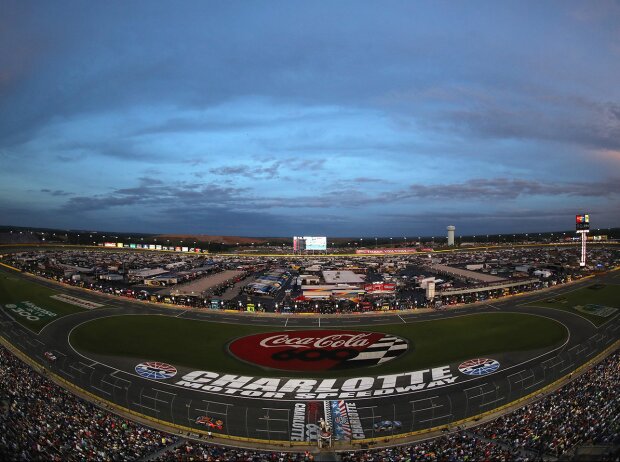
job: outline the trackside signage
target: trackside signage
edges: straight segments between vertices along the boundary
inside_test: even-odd
[[[6,309],[11,311],[16,315],[29,321],[35,322],[39,321],[43,319],[47,319],[57,317],[56,313],[50,311],[40,307],[29,301],[26,301],[15,304],[9,304],[5,305]]]
[[[186,374],[173,384],[178,386],[217,394],[256,398],[268,398],[298,400],[335,400],[377,397],[410,393],[445,386],[453,383],[463,376],[452,370],[450,365],[396,374],[333,379],[311,379],[269,378],[223,374],[207,371],[193,371]]]
[[[229,346],[229,351],[238,359],[266,368],[290,371],[325,371],[367,367],[382,364],[398,357],[409,349],[407,341],[397,336],[376,332],[369,332],[334,330],[305,330],[299,331],[271,332],[251,335],[233,341]]]

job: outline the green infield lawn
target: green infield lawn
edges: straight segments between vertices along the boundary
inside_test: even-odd
[[[7,313],[14,319],[34,332],[38,332],[47,324],[63,316],[83,311],[83,308],[50,298],[60,293],[22,278],[15,273],[1,269],[0,274],[0,308]]]
[[[596,284],[590,286],[573,291],[530,303],[529,306],[535,306],[555,308],[575,313],[587,319],[597,326],[601,325],[618,314],[620,311],[620,285]]]
[[[70,338],[73,347],[82,352],[108,356],[142,358],[170,363],[177,366],[238,374],[259,375],[265,371],[261,368],[235,359],[227,350],[227,344],[236,338],[260,332],[281,331],[286,329],[205,322],[158,315],[134,315],[130,316],[117,316],[91,321],[76,328]],[[398,335],[408,340],[410,347],[407,353],[396,359],[379,366],[372,367],[372,374],[401,372],[441,365],[482,356],[510,352],[534,350],[560,344],[567,336],[567,330],[562,324],[544,317],[513,313],[486,313],[439,320],[380,326],[356,326],[353,330],[374,331]],[[270,371],[273,376],[350,376],[353,370],[343,371],[339,370],[323,373],[309,372],[301,373]],[[351,330],[345,326],[340,330]]]

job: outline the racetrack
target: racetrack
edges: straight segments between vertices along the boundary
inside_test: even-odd
[[[620,324],[616,315],[597,327],[583,317],[565,310],[527,305],[551,297],[549,292],[496,300],[492,303],[438,312],[408,312],[337,316],[269,316],[174,309],[103,296],[41,280],[36,281],[55,292],[104,305],[60,317],[47,324],[36,334],[11,318],[7,310],[1,310],[0,329],[2,336],[38,362],[45,363],[44,351],[52,351],[58,359],[48,365],[54,373],[90,393],[130,411],[196,431],[208,429],[195,421],[201,416],[222,421],[222,429],[211,429],[215,433],[239,439],[247,438],[284,444],[299,443],[316,436],[318,419],[339,412],[348,417],[347,440],[362,441],[437,427],[491,411],[536,391],[579,367],[617,339]],[[482,356],[499,364],[490,363],[487,374],[469,375],[458,369],[468,352],[455,352],[454,358],[465,355],[455,362],[446,357],[437,358],[425,363],[405,362],[403,356],[387,363],[385,371],[371,367],[351,370],[344,374],[306,374],[306,383],[301,383],[300,374],[274,372],[255,367],[228,371],[218,365],[217,354],[206,364],[177,364],[167,358],[177,371],[173,377],[159,379],[142,377],[135,371],[138,364],[163,359],[135,351],[129,356],[98,353],[70,344],[70,331],[111,316],[128,315],[174,315],[179,321],[201,320],[217,327],[227,325],[249,326],[248,331],[309,329],[359,331],[381,331],[393,329],[411,329],[411,338],[416,339],[415,326],[423,322],[447,318],[455,320],[464,316],[472,319],[483,313],[545,316],[564,325],[570,334],[565,341],[518,351],[501,350]],[[589,280],[554,290],[552,294],[557,297],[593,282]],[[381,430],[374,425],[385,420],[401,422],[401,427]],[[110,329],[107,340],[112,344],[121,339],[119,331]],[[2,270],[2,275],[31,280],[28,276]],[[171,340],[166,330],[160,328],[162,346]],[[614,275],[610,273],[595,280],[601,284]],[[389,364],[399,369],[386,369]]]

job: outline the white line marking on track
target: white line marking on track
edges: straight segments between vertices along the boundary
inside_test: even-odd
[[[479,389],[480,387],[480,385],[476,385],[478,386],[468,387],[470,388],[465,388],[463,391],[467,393],[470,390]]]
[[[105,394],[109,396],[111,396],[113,395],[109,392],[98,387],[94,385],[91,385],[91,387],[99,391],[100,392]]]
[[[138,406],[138,407],[148,409],[157,413],[161,412],[160,411],[154,408],[152,408],[148,406],[142,405],[144,404],[136,403],[134,401],[133,405]]]
[[[152,389],[157,392],[162,393],[170,394],[176,396],[176,393],[174,393],[167,391],[162,390],[155,388]]]
[[[438,408],[444,407],[444,405],[437,405],[433,404],[431,407],[423,408],[416,408],[412,411],[416,413],[424,411],[431,410]]]
[[[123,387],[119,387],[114,383],[112,383],[107,381],[102,378],[101,381],[101,382],[106,384],[114,388],[121,388]]]
[[[452,414],[448,414],[440,416],[439,416],[428,419],[421,420],[417,421],[421,423],[424,422],[431,421],[435,421],[443,418],[452,417]]]
[[[416,400],[409,401],[410,404],[413,404],[417,402],[425,401],[440,397],[437,395],[435,396],[433,396]],[[474,386],[473,388],[475,388]]]
[[[195,410],[199,411],[203,414],[214,414],[223,415],[227,415],[227,412],[220,412],[211,410],[207,410],[198,408],[195,408]]]
[[[523,372],[527,371],[525,370],[524,370],[508,375],[507,378],[509,379],[514,376],[519,375]],[[521,381],[523,380],[522,378]]]
[[[524,390],[529,388],[533,387],[542,383],[544,383],[544,379],[536,382],[535,382],[528,386],[524,386],[523,388]]]
[[[169,404],[169,402],[164,400],[159,399],[155,397],[148,396],[143,394],[142,397],[144,398],[151,399],[151,400],[167,404]]]
[[[79,372],[82,373],[82,370],[81,369],[74,366],[75,365],[70,364],[69,367],[74,370]]]
[[[493,400],[483,403],[480,404],[479,407],[487,406],[494,403],[499,402],[505,399],[505,397],[503,396],[498,398],[494,400]]]
[[[407,323],[406,322],[400,315],[396,315],[399,317],[397,318],[400,318],[403,323]]]

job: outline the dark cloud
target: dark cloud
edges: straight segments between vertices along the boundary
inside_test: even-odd
[[[49,194],[49,195],[57,197],[62,196],[67,196],[72,195],[72,193],[61,190],[55,190],[45,189],[41,189],[40,192],[44,192]]]
[[[152,3],[98,2],[62,4],[52,3],[4,2],[0,19],[0,194],[4,209],[20,220],[41,210],[34,205],[44,192],[48,202],[59,204],[54,216],[36,215],[53,223],[83,219],[85,225],[112,221],[127,226],[154,227],[160,218],[173,232],[192,225],[192,215],[206,222],[242,221],[266,229],[259,216],[287,230],[284,217],[317,230],[321,226],[392,231],[390,221],[375,224],[371,215],[400,207],[433,212],[439,203],[458,202],[460,214],[497,203],[514,212],[524,205],[534,211],[559,198],[592,205],[617,201],[620,142],[620,47],[618,41],[619,8],[614,3],[600,2],[591,10],[578,3],[510,2],[483,9],[471,4],[397,2],[389,6],[346,1],[328,4],[279,2],[266,4],[224,2]],[[25,215],[17,214],[14,204],[23,204]],[[160,166],[159,172],[147,173],[146,166]]]
[[[281,171],[305,172],[319,171],[323,169],[326,161],[325,159],[300,158],[287,158],[280,160],[272,160],[270,159],[257,161],[258,165],[252,165],[244,164],[223,166],[211,168],[209,172],[214,175],[237,177],[244,177],[254,179],[272,179],[281,178]],[[283,177],[283,179],[291,179],[288,177]]]
[[[559,195],[589,197],[608,197],[620,194],[620,179],[612,178],[594,183],[586,182],[558,183],[510,178],[478,178],[459,183],[429,185],[413,184],[407,189],[389,195],[396,199],[402,200],[412,198],[465,201],[470,200],[510,200],[525,196],[555,196]]]
[[[261,178],[264,179],[273,179],[278,177],[278,171],[280,167],[280,163],[274,163],[268,166],[258,166],[252,167],[248,165],[224,166],[210,169],[209,172],[216,175],[239,177],[243,177],[255,179]]]
[[[551,184],[535,181],[497,178],[493,179],[475,179],[462,183],[433,185],[413,185],[409,188],[395,193],[373,193],[359,189],[335,189],[312,195],[281,196],[264,194],[256,195],[249,189],[210,183],[185,183],[167,184],[143,176],[139,185],[132,187],[115,189],[109,194],[90,196],[77,196],[69,198],[62,208],[63,211],[84,212],[103,210],[117,207],[152,208],[159,210],[169,208],[186,208],[190,210],[196,210],[205,206],[230,211],[282,209],[324,209],[337,208],[355,209],[375,204],[398,203],[405,204],[415,199],[450,201],[451,202],[474,201],[493,202],[514,200],[522,196],[549,195],[554,196],[563,195],[569,197],[613,197],[620,194],[620,181],[610,180],[598,184],[579,183]]]
[[[145,163],[150,163],[171,162],[170,156],[160,150],[150,149],[140,144],[137,140],[126,137],[116,137],[110,140],[74,141],[66,141],[53,145],[55,151],[63,153],[57,155],[57,159],[65,161],[74,161],[86,158],[94,159],[95,157],[106,158],[106,157],[125,161],[141,161]]]
[[[325,167],[326,159],[318,158],[320,159],[307,157],[305,158],[292,158],[286,159],[281,163],[284,165],[290,170],[297,171],[305,171],[309,172],[322,170]]]
[[[525,81],[531,80],[531,69],[525,66],[538,57],[521,58],[537,44],[550,54],[559,44],[578,53],[593,42],[589,27],[573,28],[568,37],[547,26],[544,34],[530,24],[536,13],[509,6],[498,12],[461,7],[452,11],[442,6],[426,7],[404,4],[388,9],[373,4],[355,5],[356,14],[351,18],[350,5],[340,4],[327,6],[280,4],[270,9],[253,5],[231,6],[191,4],[181,8],[138,4],[119,6],[107,3],[99,5],[75,5],[65,9],[40,4],[36,9],[7,5],[2,12],[13,21],[5,24],[5,43],[12,44],[0,50],[1,57],[24,56],[8,61],[3,107],[12,107],[10,119],[8,111],[0,111],[1,138],[8,143],[25,140],[52,119],[159,102],[170,106],[203,109],[243,97],[258,96],[305,104],[372,107],[391,94],[422,94],[432,87],[455,81],[481,81],[492,87],[507,83],[517,92]],[[270,123],[251,117],[202,121],[193,118],[171,117],[166,122],[139,129],[134,133],[225,130]],[[589,70],[596,81],[604,81],[618,66],[607,58],[591,56],[586,64],[578,61],[573,80]],[[559,23],[561,15],[548,16],[547,6],[538,6],[540,16]],[[556,56],[557,68],[572,65]],[[264,21],[276,10],[279,21]]]
[[[618,104],[610,102],[601,104],[591,103],[584,105],[576,101],[563,101],[561,105],[550,104],[524,108],[516,108],[507,106],[460,110],[443,114],[439,126],[443,125],[445,129],[466,135],[505,139],[538,140],[585,146],[589,148],[619,150],[620,146],[620,121]]]
[[[389,223],[395,228],[409,234],[412,230],[421,230],[421,235],[427,235],[445,236],[447,224],[456,225],[456,235],[480,235],[501,233],[503,234],[563,231],[574,229],[574,217],[577,210],[573,207],[544,207],[540,208],[525,208],[514,210],[490,209],[492,210],[467,212],[456,210],[437,211],[431,214],[425,213],[383,213],[379,215],[381,220]],[[607,217],[620,214],[620,209],[617,205],[607,206],[600,205],[587,210],[592,216]],[[599,221],[597,227],[604,228],[614,222],[604,221]]]
[[[382,183],[386,181],[387,180],[377,178],[363,177],[357,177],[352,180],[351,181],[355,183]]]
[[[97,212],[104,210],[121,207],[131,207],[135,210],[144,210],[148,208],[159,210],[167,207],[171,208],[176,207],[187,208],[191,210],[202,207],[238,208],[243,206],[245,198],[242,194],[247,190],[243,188],[224,187],[214,184],[188,183],[164,184],[158,180],[153,181],[148,178],[143,178],[140,184],[134,187],[116,189],[108,194],[102,194],[91,196],[78,196],[72,197],[62,206],[61,211],[84,212]]]

